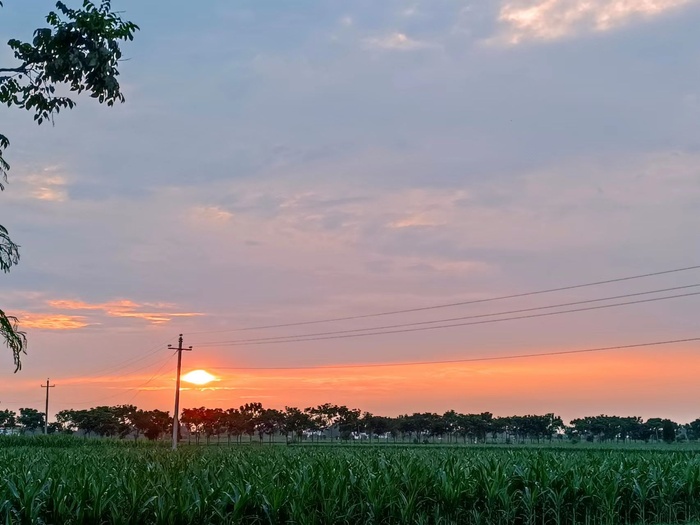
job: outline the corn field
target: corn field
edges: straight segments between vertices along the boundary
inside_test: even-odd
[[[700,456],[691,452],[586,450],[389,447],[318,448],[314,447],[245,447],[183,448],[175,453],[159,446],[142,446],[75,440],[20,440],[0,439],[0,519],[7,524],[205,524],[209,523],[322,524],[509,524],[536,525],[693,523],[700,519]]]

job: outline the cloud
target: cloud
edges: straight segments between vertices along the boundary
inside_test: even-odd
[[[47,303],[55,309],[64,310],[93,311],[101,311],[109,317],[122,318],[132,318],[144,320],[154,324],[160,324],[167,323],[175,318],[203,316],[203,313],[185,312],[173,312],[160,310],[154,311],[148,309],[153,307],[160,308],[172,306],[170,305],[147,303],[139,304],[129,300],[120,300],[103,303],[89,303],[77,300],[51,300]]]
[[[471,274],[477,272],[483,273],[491,270],[490,265],[480,261],[443,260],[438,257],[433,258],[425,257],[420,258],[416,258],[412,265],[412,258],[406,258],[403,262],[406,269],[415,271],[420,274],[433,273],[456,275]]]
[[[227,222],[233,217],[232,213],[218,206],[195,206],[190,211],[190,216],[194,222],[205,222],[209,223],[213,222],[218,223]]]
[[[436,44],[424,41],[412,39],[405,34],[400,32],[394,32],[385,36],[368,38],[363,41],[368,48],[376,49],[400,51],[411,51],[431,48],[435,48]]]
[[[445,224],[445,223],[428,217],[424,214],[417,214],[393,221],[389,224],[389,227],[399,229],[403,228],[430,227],[437,227]]]
[[[10,198],[23,199],[28,199],[53,202],[63,202],[68,200],[68,193],[67,189],[68,181],[66,177],[59,172],[59,167],[51,166],[43,169],[37,172],[33,172],[22,176],[15,179],[17,185],[13,187],[14,191],[9,194]]]
[[[582,33],[606,31],[620,27],[632,21],[648,19],[658,16],[668,11],[697,2],[697,0],[534,0],[507,0],[501,7],[498,18],[499,22],[505,26],[505,33],[500,37],[510,44],[517,44],[530,40],[542,40],[549,41],[567,37]]]
[[[85,317],[68,315],[33,313],[22,312],[17,314],[22,329],[29,328],[48,330],[74,330],[83,328],[89,325]]]
[[[420,12],[417,6],[411,6],[404,9],[400,12],[401,16],[408,17],[412,17],[417,16]]]

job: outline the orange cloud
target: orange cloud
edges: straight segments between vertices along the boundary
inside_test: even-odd
[[[166,323],[175,318],[203,316],[203,313],[189,312],[176,312],[143,310],[146,308],[160,308],[165,309],[174,307],[171,305],[159,303],[154,304],[150,303],[139,304],[129,300],[118,300],[102,303],[89,303],[78,300],[53,300],[48,302],[50,306],[57,309],[70,310],[95,311],[100,311],[110,317],[142,319],[154,324],[161,324]]]
[[[56,314],[26,313],[27,312],[18,314],[21,328],[31,328],[49,330],[73,330],[83,328],[89,325],[85,317],[81,316],[75,316]]]

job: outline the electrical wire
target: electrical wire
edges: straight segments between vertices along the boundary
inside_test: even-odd
[[[586,311],[590,311],[639,304],[700,295],[700,291],[691,293],[671,296],[597,306],[543,313],[484,320],[464,323],[457,323],[435,326],[427,326],[370,332],[316,337],[302,337],[279,340],[266,340],[242,343],[234,342],[205,345],[201,344],[197,347],[216,346],[245,346],[256,345],[277,344],[352,338],[391,334],[415,332],[440,329],[496,323],[508,321],[545,317]]]
[[[573,302],[498,312],[433,320],[363,328],[334,331],[259,338],[222,341],[194,342],[198,347],[215,346],[234,343],[238,344],[254,342],[272,341],[345,334],[367,332],[415,326],[419,326],[450,322],[506,315],[573,306],[640,296],[700,287],[700,283],[682,286],[648,291]]]
[[[171,337],[163,342],[148,348],[145,353],[116,363],[117,366],[110,365],[96,369],[98,370],[89,371],[83,375],[93,376],[102,374],[102,372],[108,371],[112,373],[127,368],[136,363],[144,360],[160,352],[163,348],[167,348],[166,344],[170,342],[174,339]]]
[[[85,401],[78,403],[72,403],[70,404],[85,405],[91,405],[97,402],[101,402],[105,400],[112,399],[119,396],[126,394],[130,392],[137,391],[142,388],[146,386],[157,377],[160,371],[171,361],[175,354],[175,352],[166,358],[161,365],[151,377],[147,381],[136,386],[113,394],[89,401],[85,402]]]
[[[282,367],[211,367],[212,370],[231,370],[250,371],[300,370],[333,369],[372,368],[406,366],[417,366],[443,364],[450,364],[520,359],[555,356],[591,353],[636,348],[648,347],[700,341],[700,337],[682,339],[625,345],[603,347],[573,350],[538,353],[518,354],[499,356],[444,360],[408,362],[380,363],[359,364],[304,366]]]
[[[159,373],[164,367],[167,364],[171,361],[172,357],[176,355],[175,351],[148,380],[143,384],[137,387],[137,389],[133,396],[129,400],[126,404],[129,404],[141,393],[142,389],[152,382],[155,378],[164,375],[164,373]]]
[[[326,323],[361,319],[439,309],[518,298],[570,290],[633,280],[700,269],[700,264],[686,267],[656,272],[586,283],[515,294],[465,301],[405,309],[350,316],[307,321],[236,328],[231,329],[188,332],[184,335],[192,335],[268,329]]]

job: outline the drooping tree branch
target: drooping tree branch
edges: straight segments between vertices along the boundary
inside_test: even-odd
[[[0,309],[0,334],[4,339],[6,344],[12,353],[15,366],[15,373],[21,369],[21,354],[26,354],[27,342],[26,333],[19,330],[18,326],[19,322],[16,317],[7,315]]]
[[[25,74],[29,71],[26,66],[29,64],[25,64],[23,65],[18,67],[10,68],[0,68],[0,73],[14,73]]]
[[[18,248],[20,247],[10,239],[7,229],[0,225],[0,270],[6,273],[10,270],[11,266],[15,265],[19,262],[20,256]]]

